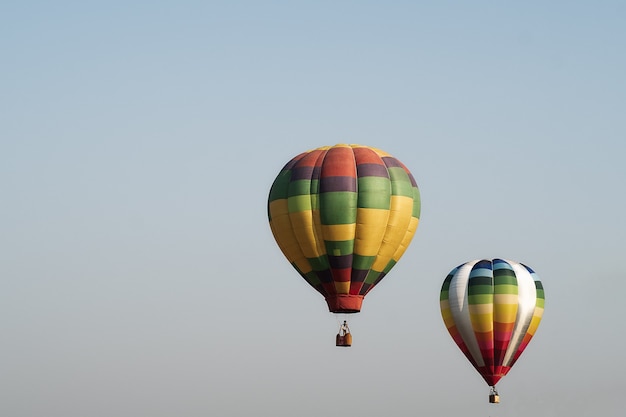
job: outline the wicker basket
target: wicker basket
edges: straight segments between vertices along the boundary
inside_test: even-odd
[[[343,347],[350,347],[352,343],[352,337],[350,333],[347,333],[344,335],[337,334],[336,339],[336,346]]]

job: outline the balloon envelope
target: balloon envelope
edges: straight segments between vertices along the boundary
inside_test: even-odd
[[[494,386],[502,377],[506,375],[524,350],[535,333],[540,322],[544,309],[544,293],[542,284],[532,269],[518,262],[500,259],[491,260],[475,260],[461,265],[451,271],[445,279],[440,294],[440,309],[445,324],[453,339],[467,358],[490,386]]]
[[[268,212],[270,227],[278,245],[287,259],[303,278],[325,298],[330,311],[336,313],[353,313],[361,310],[363,298],[389,271],[405,252],[417,229],[420,212],[420,199],[417,184],[408,169],[397,159],[379,149],[358,145],[339,144],[307,151],[295,157],[285,165],[276,178],[269,193]]]

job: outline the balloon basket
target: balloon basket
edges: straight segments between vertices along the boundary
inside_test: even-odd
[[[495,394],[490,394],[489,397],[489,403],[491,403],[496,404],[500,402],[500,400],[499,395]]]
[[[352,344],[352,337],[350,333],[346,333],[345,335],[337,334],[336,337],[336,346],[339,347],[350,347]]]

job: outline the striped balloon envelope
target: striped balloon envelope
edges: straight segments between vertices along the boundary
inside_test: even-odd
[[[389,272],[405,252],[417,229],[420,213],[420,200],[418,187],[410,171],[397,159],[379,149],[360,145],[339,144],[334,146],[326,146],[304,152],[291,159],[280,172],[271,187],[268,202],[269,223],[275,240],[289,262],[306,281],[325,298],[331,313],[355,313],[361,310],[363,299]]]
[[[494,391],[496,383],[509,372],[536,332],[544,311],[544,292],[542,284],[534,271],[526,265],[508,260],[495,259],[491,260],[476,260],[465,263],[453,269],[445,279],[440,294],[440,307],[443,320],[452,338],[467,358]]]

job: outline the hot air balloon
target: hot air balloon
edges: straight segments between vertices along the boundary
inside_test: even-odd
[[[544,292],[542,284],[533,270],[524,264],[508,260],[495,259],[491,260],[476,260],[465,263],[453,269],[444,280],[440,295],[440,305],[442,317],[450,335],[463,353],[491,388],[489,399],[489,403],[499,403],[499,396],[495,386],[500,379],[506,375],[525,349],[538,328],[544,309]]]
[[[284,256],[304,279],[325,298],[329,311],[333,313],[356,313],[361,310],[364,297],[385,277],[405,252],[417,229],[420,213],[420,199],[418,187],[410,171],[398,160],[380,149],[359,145],[338,144],[306,151],[291,159],[279,173],[271,187],[268,202],[268,218],[273,235]],[[351,346],[351,337],[346,321],[336,339],[336,346]]]

